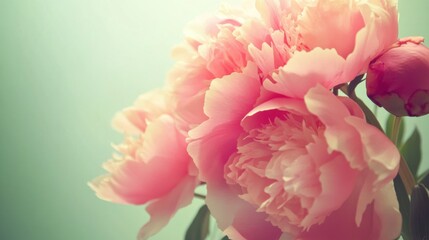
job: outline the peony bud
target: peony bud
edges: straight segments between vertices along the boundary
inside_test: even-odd
[[[422,44],[424,39],[421,37],[410,37],[400,40],[373,60],[371,62],[368,69],[366,84],[368,97],[379,106],[385,108],[387,111],[396,116],[421,116],[429,113],[429,48]]]

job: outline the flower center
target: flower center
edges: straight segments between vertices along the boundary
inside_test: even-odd
[[[283,230],[294,231],[308,212],[314,201],[321,191],[318,167],[323,163],[321,159],[317,158],[318,151],[326,151],[327,147],[323,136],[324,127],[319,120],[311,116],[299,116],[292,114],[286,114],[282,117],[277,117],[261,127],[253,129],[244,134],[238,144],[238,151],[231,156],[225,168],[225,178],[229,184],[239,186],[242,193],[240,197],[260,208],[257,210],[267,213],[271,222]]]

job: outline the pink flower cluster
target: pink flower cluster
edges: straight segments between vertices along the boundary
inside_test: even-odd
[[[394,239],[400,234],[401,218],[392,182],[397,173],[400,156],[395,146],[381,131],[367,123],[360,107],[349,98],[336,96],[330,91],[333,87],[347,82],[366,71],[370,62],[397,40],[398,30],[397,0],[255,0],[251,6],[238,9],[224,6],[216,15],[201,18],[189,25],[185,33],[186,40],[174,49],[173,55],[176,62],[163,89],[143,94],[133,106],[119,113],[114,122],[117,129],[125,134],[125,142],[115,148],[120,154],[104,166],[109,174],[93,181],[91,185],[99,197],[109,201],[131,204],[147,204],[151,219],[140,231],[139,239],[146,239],[165,226],[178,209],[191,203],[196,185],[207,183],[206,203],[221,230],[232,240],[284,239],[318,240],[329,239]]]

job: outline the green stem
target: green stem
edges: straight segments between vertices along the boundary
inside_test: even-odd
[[[376,118],[378,115],[378,111],[379,107],[378,106],[374,104],[374,106],[373,113]]]
[[[391,139],[395,145],[399,147],[398,144],[398,138],[400,129],[401,119],[402,121],[401,117],[394,116],[393,121],[393,126],[391,135]]]
[[[206,196],[198,193],[194,193],[194,197],[197,198],[204,200],[206,199]]]
[[[409,195],[411,195],[413,189],[416,184],[415,180],[410,170],[408,165],[402,156],[401,157],[399,170],[399,174],[405,187],[408,194]]]
[[[411,195],[412,191],[412,190],[416,184],[414,177],[410,170],[408,165],[404,158],[401,156],[400,162],[399,173],[408,195]],[[398,143],[399,130],[400,130],[401,117],[394,116],[393,122],[393,126],[391,135],[391,139],[398,148],[399,148]]]
[[[383,129],[378,121],[378,120],[373,113],[360,98],[357,97],[354,91],[349,91],[349,85],[345,84],[344,85],[340,87],[340,90],[346,95],[354,101],[360,106],[364,113],[367,121],[370,124],[376,127],[381,131],[383,131]]]

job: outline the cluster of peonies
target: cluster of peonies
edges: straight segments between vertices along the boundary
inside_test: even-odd
[[[238,9],[224,6],[216,15],[203,17],[188,26],[185,41],[173,50],[176,63],[170,73],[165,87],[142,95],[133,106],[124,110],[115,117],[114,126],[126,136],[125,142],[115,148],[120,154],[104,165],[109,174],[92,181],[91,186],[100,198],[114,202],[130,204],[146,204],[152,219],[140,230],[139,239],[146,239],[164,227],[177,210],[191,203],[195,187],[202,183],[207,185],[206,203],[218,226],[231,239],[259,240],[264,239],[394,239],[400,234],[401,218],[392,182],[398,171],[400,155],[393,143],[378,129],[368,124],[360,107],[349,98],[337,96],[330,90],[366,72],[371,62],[371,70],[378,69],[374,59],[398,41],[398,17],[396,0],[257,0],[252,4]]]

